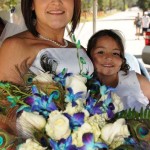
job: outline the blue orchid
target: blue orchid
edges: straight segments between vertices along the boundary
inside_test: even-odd
[[[54,79],[55,81],[60,83],[61,85],[65,86],[66,77],[71,76],[73,74],[71,73],[67,73],[67,69],[65,67],[62,72],[55,76]]]
[[[31,89],[32,91],[33,96],[35,94],[40,94],[38,89],[36,85],[33,85]]]
[[[104,149],[102,148],[108,149],[108,146],[105,144],[98,142],[94,142],[94,137],[92,133],[85,133],[83,136],[82,141],[83,139],[84,146],[78,148],[78,150],[91,150]]]
[[[73,130],[79,128],[77,127],[81,127],[81,126],[84,122],[84,113],[80,112],[81,113],[76,113],[72,116],[66,113],[63,114],[68,118],[70,124],[70,128],[73,129]]]
[[[105,85],[101,85],[103,86],[100,86],[100,92],[102,96],[110,92],[111,91],[115,91],[115,88],[110,87]]]
[[[89,80],[90,79],[94,76],[93,75],[89,75],[89,69],[88,71],[87,68],[85,73],[83,72],[82,71],[81,75]]]
[[[99,102],[95,104],[95,107],[94,105],[92,109],[94,110],[92,110],[94,114],[96,113],[97,114],[101,114],[106,112],[107,113],[109,118],[113,118],[114,116],[114,112],[113,111],[115,108],[112,102],[111,96],[111,92],[109,92],[106,99],[103,101],[99,101]]]
[[[103,101],[102,108],[103,112],[107,112],[109,118],[113,118],[114,116],[114,112],[113,111],[115,108],[113,102],[112,104],[111,92],[109,92],[107,98]]]
[[[112,102],[111,96],[111,92],[109,92],[107,98],[103,101],[101,101],[97,102],[97,100],[91,97],[90,97],[87,99],[87,103],[85,107],[86,107],[86,108],[89,112],[89,113],[93,115],[96,114],[101,114],[106,112],[107,113],[109,118],[113,118],[114,116],[113,110],[115,109],[115,108]]]
[[[24,111],[29,112],[31,112],[31,107],[27,105],[23,105],[20,107],[19,108],[17,111],[17,113],[18,113],[24,110]]]
[[[71,136],[66,139],[61,139],[61,140],[57,142],[51,139],[50,142],[50,146],[51,146],[53,150],[77,150],[76,146],[74,145],[72,145],[72,137]]]
[[[70,88],[67,88],[68,92],[65,96],[66,96],[66,102],[71,102],[74,107],[76,104],[76,100],[80,98],[82,98],[82,96],[83,92],[77,92],[75,95],[74,93],[72,89],[73,88],[68,87]]]
[[[96,105],[97,100],[91,97],[87,97],[89,98],[87,99],[85,109],[89,111],[88,112],[92,115],[97,114],[101,114],[102,112],[99,107],[100,107],[97,103]]]
[[[57,94],[57,92],[55,91],[51,93],[50,96],[44,95],[40,95],[36,94],[32,96],[29,97],[25,100],[27,104],[29,104],[31,107],[31,111],[37,111],[44,115],[46,117],[48,116],[51,111],[57,110],[57,106],[56,105],[53,101],[55,98]]]

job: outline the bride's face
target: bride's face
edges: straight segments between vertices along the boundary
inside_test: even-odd
[[[52,28],[52,29],[56,29],[63,28],[71,21],[73,15],[74,7],[74,0],[33,0],[33,2],[32,9],[35,10],[36,15],[37,19],[37,26],[48,26]]]

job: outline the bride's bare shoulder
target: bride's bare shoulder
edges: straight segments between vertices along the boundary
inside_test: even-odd
[[[6,59],[11,58],[11,61],[15,61],[19,59],[27,59],[25,58],[30,57],[34,54],[30,53],[34,51],[34,50],[33,46],[35,42],[33,41],[35,41],[35,37],[29,32],[25,31],[25,32],[20,33],[6,39],[3,43],[0,48],[0,59],[4,59],[4,58]],[[9,61],[8,59],[7,61]],[[13,59],[15,60],[12,60]]]
[[[14,48],[16,49],[25,47],[25,48],[29,46],[31,43],[32,45],[32,43],[35,39],[35,38],[30,32],[26,31],[19,33],[8,38],[3,42],[2,47],[11,48],[9,49],[14,49]]]

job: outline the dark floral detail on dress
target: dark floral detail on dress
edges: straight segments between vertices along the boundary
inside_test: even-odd
[[[46,53],[42,55],[40,61],[41,66],[44,70],[45,72],[49,72],[53,74],[56,74],[56,70],[58,65],[58,63],[55,59],[51,57]]]

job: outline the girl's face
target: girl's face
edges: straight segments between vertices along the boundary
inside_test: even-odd
[[[35,10],[36,15],[37,19],[37,26],[39,26],[43,27],[43,25],[45,25],[51,27],[53,29],[57,29],[64,28],[71,20],[73,15],[74,7],[74,0],[33,0],[33,4],[32,9]]]
[[[120,56],[120,48],[116,41],[112,38],[108,36],[104,36],[100,38],[97,41],[95,48],[93,48],[91,52],[91,56],[95,69],[99,76],[105,76],[116,75],[117,73],[120,69],[123,61],[121,57]]]

